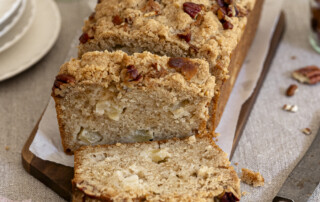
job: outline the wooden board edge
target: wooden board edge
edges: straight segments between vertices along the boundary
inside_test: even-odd
[[[283,11],[282,11],[279,17],[279,19],[270,44],[269,50],[263,66],[263,69],[257,83],[255,88],[252,94],[242,106],[239,116],[238,122],[237,123],[235,135],[230,156],[231,160],[233,156],[236,148],[242,135],[248,119],[251,113],[253,107],[258,96],[263,83],[267,75],[272,63],[274,57],[276,53],[284,32],[285,30],[285,15]],[[247,109],[251,108],[251,110]],[[239,118],[242,117],[241,119]]]

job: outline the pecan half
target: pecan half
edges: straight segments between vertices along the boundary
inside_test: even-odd
[[[297,70],[292,73],[293,78],[297,80],[302,83],[312,84],[316,84],[316,83],[320,82],[320,71],[319,67],[315,66],[308,66]]]
[[[231,192],[224,192],[217,197],[220,201],[221,202],[235,202],[240,200]]]
[[[119,15],[115,15],[114,17],[113,15],[112,21],[114,25],[121,25],[123,21]]]
[[[183,74],[187,80],[189,80],[194,76],[197,74],[198,69],[196,65],[187,58],[178,57],[176,58],[170,58],[168,62],[168,66],[175,69]]]
[[[290,97],[293,96],[298,89],[298,86],[293,84],[294,85],[290,85],[287,90],[286,93],[286,95]]]
[[[187,15],[188,13],[190,17],[194,19],[197,15],[202,9],[203,6],[199,4],[196,4],[191,2],[187,2],[183,4],[183,9],[185,13],[186,11]]]

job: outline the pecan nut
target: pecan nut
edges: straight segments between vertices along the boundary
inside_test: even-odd
[[[218,18],[220,21],[224,19],[225,19],[226,14],[227,16],[227,11],[225,7],[222,7],[218,9],[217,14]]]
[[[87,34],[89,33],[83,33],[79,38],[80,43],[85,44],[89,39],[93,39],[93,37],[91,37]]]
[[[54,93],[55,89],[61,89],[61,86],[65,84],[70,83],[72,84],[75,83],[75,79],[72,75],[64,74],[59,74],[61,75],[57,75],[53,85],[52,90]]]
[[[224,21],[226,22],[223,22],[223,27],[225,30],[229,29],[233,29],[233,24],[228,21]]]
[[[138,81],[142,78],[141,73],[140,75],[137,69],[136,69],[134,65],[130,65],[128,66],[124,69],[122,70],[120,74],[121,74],[121,79],[125,82],[129,82]]]
[[[298,106],[297,105],[293,105],[285,104],[282,108],[283,110],[294,113],[298,111]]]
[[[290,85],[287,90],[286,93],[286,95],[290,97],[294,95],[298,89],[298,86],[293,84],[294,85]]]
[[[309,128],[305,128],[301,131],[306,135],[311,135],[312,133],[311,129]]]
[[[168,62],[168,66],[175,69],[183,74],[187,80],[189,80],[194,77],[197,73],[198,69],[196,65],[188,59],[186,58],[176,57],[178,58],[170,58]]]
[[[184,33],[178,34],[177,35],[180,39],[184,39],[188,44],[191,40],[191,34],[190,30],[186,30]]]
[[[292,73],[292,77],[302,83],[312,84],[316,84],[316,83],[320,82],[320,68],[316,66],[308,66],[297,70]]]
[[[114,25],[121,25],[123,21],[121,17],[119,15],[115,15],[114,17],[113,15],[112,21]]]
[[[203,6],[204,5],[197,4],[190,2],[185,2],[183,5],[183,9],[190,17],[194,19],[201,10],[202,10]]]

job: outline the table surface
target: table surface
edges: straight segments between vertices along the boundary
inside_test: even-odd
[[[278,191],[288,175],[309,147],[320,124],[320,85],[310,86],[299,84],[299,91],[293,98],[288,98],[283,94],[288,86],[296,82],[290,78],[290,72],[300,67],[320,63],[320,55],[315,52],[308,43],[308,6],[306,0],[284,0],[284,9],[286,16],[287,25],[285,33],[268,75],[265,81],[231,163],[237,163],[236,169],[239,173],[242,167],[261,172],[265,178],[266,184],[261,188],[253,188],[242,183],[242,191],[249,193],[243,197],[243,201],[271,201]],[[57,0],[62,18],[62,29],[57,42],[50,52],[39,62],[30,69],[15,77],[0,83],[0,196],[15,200],[31,199],[33,201],[64,201],[60,197],[36,179],[29,175],[23,168],[21,162],[21,150],[24,144],[38,120],[50,97],[50,90],[55,76],[69,51],[70,45],[75,35],[81,28],[84,20],[91,12],[87,4],[87,0]],[[297,113],[284,112],[281,108],[284,104],[296,104],[300,107]],[[309,200],[313,202],[320,201],[320,186]],[[311,128],[314,133],[308,137],[302,134],[300,130],[306,127]]]

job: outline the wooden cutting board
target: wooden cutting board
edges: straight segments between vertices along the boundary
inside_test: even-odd
[[[54,163],[49,161],[45,161],[37,157],[31,152],[28,150],[31,144],[37,131],[39,122],[38,122],[27,141],[22,151],[22,162],[24,167],[27,172],[42,182],[66,200],[70,201],[71,197],[71,192],[72,188],[71,184],[71,180],[73,177],[73,168]],[[272,39],[267,57],[264,64],[263,70],[253,93],[249,99],[243,104],[239,117],[238,121],[234,140],[231,155],[230,153],[231,159],[245,127],[245,126],[261,87],[271,65],[274,56],[276,52],[285,28],[285,18],[283,12],[281,15]]]

